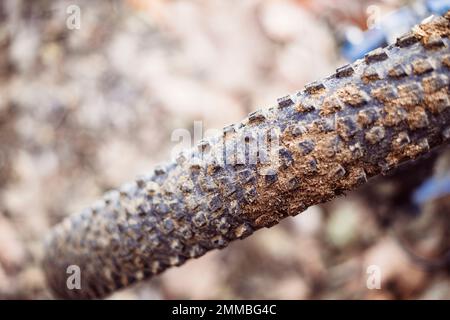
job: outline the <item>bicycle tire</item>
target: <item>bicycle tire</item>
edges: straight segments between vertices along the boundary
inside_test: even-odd
[[[155,275],[172,266],[178,266],[191,258],[196,258],[213,249],[223,248],[231,241],[245,238],[259,228],[273,226],[286,217],[296,215],[310,206],[328,201],[365,183],[367,179],[386,172],[409,160],[416,159],[431,149],[448,143],[450,139],[450,108],[449,90],[450,56],[449,52],[450,16],[449,12],[444,16],[430,19],[398,39],[395,44],[369,52],[365,58],[337,69],[336,73],[320,81],[309,84],[301,92],[278,99],[277,106],[252,113],[241,123],[226,127],[222,136],[207,142],[203,141],[191,152],[197,162],[189,161],[182,155],[175,161],[159,167],[148,177],[140,178],[130,186],[108,194],[96,205],[68,218],[53,229],[47,240],[43,265],[49,285],[57,296],[63,298],[101,298],[118,289]],[[258,164],[219,164],[210,156],[223,138],[226,144],[243,148],[239,143],[243,132],[266,133],[272,129],[279,133],[280,147],[277,151],[281,165],[268,173],[266,166]],[[71,265],[78,265],[81,271],[81,289],[70,290],[67,286],[67,268]]]

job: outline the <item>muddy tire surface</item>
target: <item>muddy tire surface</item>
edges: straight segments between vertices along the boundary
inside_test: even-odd
[[[63,298],[101,298],[118,289],[155,275],[170,267],[182,265],[186,260],[199,257],[211,250],[226,247],[229,242],[247,237],[260,228],[273,226],[285,217],[297,215],[312,205],[328,201],[363,184],[370,178],[386,172],[409,160],[413,160],[450,141],[450,104],[449,87],[450,65],[450,13],[443,17],[435,17],[418,26],[389,47],[376,49],[354,63],[337,69],[335,74],[306,86],[302,91],[279,99],[276,105],[253,113],[240,123],[225,127],[221,135],[201,143],[191,151],[182,153],[173,161],[156,168],[151,175],[140,177],[134,182],[106,194],[102,200],[78,214],[71,216],[54,228],[46,243],[45,271],[48,281],[56,296]],[[81,290],[70,290],[67,286],[67,267],[77,265],[81,272]]]

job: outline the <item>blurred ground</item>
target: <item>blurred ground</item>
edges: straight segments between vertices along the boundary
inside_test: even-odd
[[[192,129],[193,121],[202,120],[206,128],[217,128],[239,120],[252,110],[274,102],[276,98],[299,89],[306,83],[331,73],[341,63],[333,34],[337,21],[364,24],[367,2],[344,0],[338,6],[332,1],[195,0],[63,1],[10,1],[0,1],[0,298],[42,299],[51,297],[46,288],[39,262],[42,252],[41,241],[50,228],[64,217],[90,204],[104,192],[151,170],[156,163],[168,158],[174,144],[170,142],[171,131],[178,128]],[[425,173],[408,184],[401,174],[375,182],[361,191],[323,206],[312,207],[294,219],[290,218],[278,226],[262,231],[221,251],[216,251],[136,287],[114,294],[112,298],[161,299],[166,298],[283,298],[290,299],[381,298],[427,298],[450,299],[450,280],[447,266],[439,258],[449,250],[449,197],[441,197],[418,210],[409,207],[409,197],[412,190],[430,175],[442,176],[449,172],[449,154],[424,162]],[[379,265],[382,277],[381,290],[369,290],[366,285],[368,265]],[[74,4],[81,8],[81,29],[71,31],[66,27],[67,7]],[[402,1],[385,1],[380,4],[385,10],[397,6]]]

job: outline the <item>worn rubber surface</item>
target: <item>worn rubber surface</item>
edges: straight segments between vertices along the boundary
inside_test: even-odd
[[[56,227],[47,241],[44,265],[49,284],[59,298],[101,298],[120,288],[157,274],[172,266],[179,266],[188,259],[200,257],[209,250],[225,247],[231,241],[247,237],[259,228],[273,226],[286,216],[293,216],[303,211],[309,206],[328,201],[348,190],[354,189],[372,177],[389,170],[408,160],[415,159],[433,148],[450,142],[450,108],[449,85],[450,68],[449,13],[444,17],[437,17],[419,26],[387,48],[374,50],[363,59],[338,69],[332,76],[307,86],[299,93],[279,99],[278,105],[266,110],[253,113],[241,123],[224,128],[223,136],[201,144],[192,152],[193,158],[182,154],[173,162],[157,168],[151,176],[142,178],[118,191],[108,193],[103,200],[80,214],[72,216]],[[246,144],[270,131],[277,133],[279,142],[279,163],[234,164],[232,159],[223,164],[217,162],[213,155],[222,152],[223,140],[226,146],[241,150],[247,158]],[[78,265],[81,271],[81,290],[69,290],[65,284],[68,276],[66,272],[68,265]]]

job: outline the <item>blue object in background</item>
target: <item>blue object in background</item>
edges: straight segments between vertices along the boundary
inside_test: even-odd
[[[374,28],[363,32],[362,37],[362,41],[357,43],[351,41],[347,39],[344,43],[341,49],[342,55],[349,61],[354,61],[360,58],[364,57],[365,54],[381,46],[386,45],[386,38],[384,32],[379,28]]]
[[[414,204],[420,206],[430,201],[443,197],[450,195],[450,174],[446,174],[448,175],[438,178],[434,177],[426,180],[423,184],[418,187],[413,194],[412,200]]]
[[[424,17],[429,15],[425,6],[419,3],[414,7],[403,7],[388,14],[380,21],[380,27],[383,31],[386,38],[387,43],[395,43],[396,39],[406,33],[410,31],[412,27],[421,21]]]
[[[432,13],[438,15],[442,15],[448,11],[449,9],[450,11],[450,0],[427,0],[426,2],[426,6],[430,13]]]
[[[423,1],[418,1],[416,6],[406,6],[394,11],[383,18],[378,26],[372,29],[366,31],[358,30],[361,34],[356,40],[346,33],[341,49],[341,53],[348,61],[352,62],[358,59],[363,58],[365,54],[376,48],[386,45],[395,41],[396,36],[399,36],[426,17],[432,14],[441,15],[450,10],[450,0],[427,0]]]
[[[420,16],[411,8],[407,7],[403,7],[383,17],[380,23],[375,27],[366,31],[362,31],[358,29],[361,34],[359,37],[353,37],[349,36],[349,32],[346,33],[344,43],[342,47],[341,52],[346,59],[352,62],[358,59],[363,58],[365,54],[379,47],[386,46],[389,42],[395,40],[396,36],[399,36],[406,32],[415,24],[420,20]],[[352,29],[353,33],[355,33],[355,29]]]

